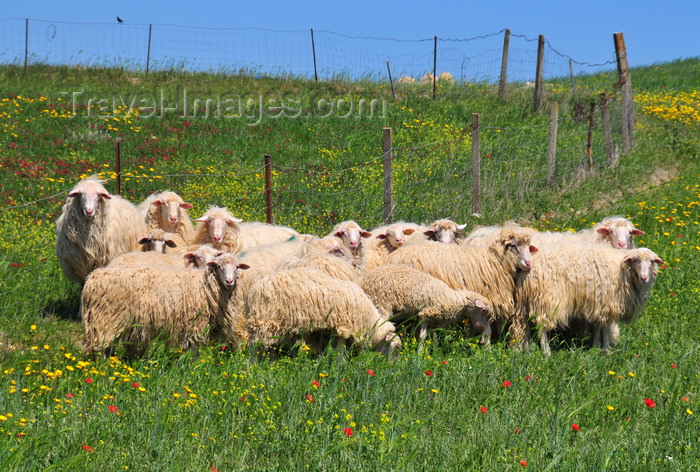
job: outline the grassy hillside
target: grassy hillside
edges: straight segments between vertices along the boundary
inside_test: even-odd
[[[331,469],[402,470],[466,469],[503,470],[687,470],[700,464],[697,447],[699,270],[700,120],[697,85],[700,81],[700,60],[693,59],[632,70],[637,118],[633,147],[612,170],[605,162],[604,144],[597,111],[592,143],[593,167],[589,167],[586,146],[589,121],[569,119],[574,109],[570,78],[547,83],[547,100],[561,105],[555,181],[546,183],[549,112],[533,113],[531,90],[513,83],[504,102],[490,84],[440,85],[435,101],[422,86],[399,86],[395,100],[387,83],[313,83],[291,78],[261,78],[163,72],[144,79],[124,70],[44,67],[0,68],[0,242],[0,462],[5,470],[232,470]],[[79,289],[64,279],[55,256],[53,225],[67,192],[79,178],[97,173],[115,190],[115,138],[122,138],[122,194],[137,203],[156,189],[172,188],[195,206],[190,213],[198,217],[210,204],[224,205],[243,220],[265,220],[263,155],[272,156],[274,221],[322,236],[343,219],[355,219],[368,228],[379,225],[383,219],[382,126],[393,129],[395,218],[425,223],[444,216],[469,225],[497,223],[509,219],[544,230],[584,229],[612,213],[628,216],[646,233],[638,242],[655,250],[666,263],[640,320],[622,328],[621,340],[610,356],[558,337],[552,357],[544,358],[537,347],[518,355],[501,343],[484,350],[460,328],[442,331],[422,355],[407,335],[400,359],[391,363],[372,352],[339,361],[333,352],[319,357],[309,353],[248,367],[245,355],[217,345],[203,349],[198,356],[169,352],[157,343],[144,359],[125,364],[117,358],[91,361],[80,354],[82,327],[76,317]],[[481,113],[482,218],[471,216],[471,114]],[[577,77],[577,98],[586,110],[602,90],[612,94],[616,73]],[[619,99],[611,104],[615,143],[619,146]],[[194,111],[195,99],[211,100],[209,117]],[[375,113],[357,107],[377,99]]]

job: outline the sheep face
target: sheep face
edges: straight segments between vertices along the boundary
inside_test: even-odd
[[[613,221],[610,223],[597,229],[596,231],[610,241],[612,248],[627,249],[634,246],[633,237],[643,235],[644,232],[635,228],[633,224],[624,218],[623,220]]]
[[[347,248],[342,239],[335,237],[329,237],[322,239],[319,243],[325,252],[326,251],[332,255],[340,258],[347,261],[350,264],[354,265],[354,259],[353,254],[350,249]]]
[[[92,180],[88,180],[82,182],[71,191],[67,196],[74,199],[79,199],[80,208],[84,216],[89,219],[93,219],[97,213],[100,205],[105,199],[111,199],[110,195],[106,190],[99,182]]]
[[[623,259],[623,263],[633,271],[636,276],[636,280],[642,285],[649,284],[653,284],[658,274],[658,265],[663,264],[663,261],[652,251],[645,248],[630,250],[628,255]]]
[[[170,238],[162,232],[154,233],[156,232],[151,232],[146,236],[139,240],[139,244],[147,246],[147,251],[151,251],[160,253],[164,253],[166,246],[173,248],[178,245]]]
[[[208,262],[207,266],[211,269],[215,270],[218,279],[221,285],[228,290],[232,290],[236,283],[238,276],[238,270],[245,270],[249,268],[248,264],[239,263],[233,255],[225,253],[224,254],[217,256],[215,260]]]
[[[182,201],[174,198],[167,199],[162,198],[152,201],[151,205],[161,208],[160,220],[164,227],[174,230],[175,226],[180,222],[180,209],[188,210],[192,208],[191,204]]]
[[[504,251],[509,255],[508,257],[514,262],[514,266],[519,269],[525,271],[529,271],[531,268],[531,256],[539,250],[535,246],[531,245],[528,238],[524,240],[521,238],[509,238],[509,239],[497,241],[493,244],[498,244],[502,246]]]
[[[410,228],[406,228],[400,225],[394,225],[386,229],[385,233],[377,235],[377,238],[383,240],[387,241],[390,246],[395,249],[400,247],[404,245],[405,241],[404,236],[410,235],[414,233],[416,229]]]
[[[184,258],[194,265],[199,268],[203,268],[207,267],[210,262],[215,261],[217,257],[222,255],[224,253],[208,245],[201,245],[195,252],[191,252],[184,254]]]
[[[208,233],[212,242],[216,245],[220,244],[223,240],[227,230],[230,228],[238,229],[237,224],[243,221],[237,218],[217,217],[206,215],[194,221],[204,224],[207,224]]]
[[[346,227],[340,230],[335,232],[334,235],[342,240],[343,244],[355,254],[359,248],[361,242],[361,238],[367,238],[371,237],[371,233],[362,229],[358,226],[359,227]]]
[[[447,244],[454,243],[457,237],[464,228],[466,228],[466,224],[459,225],[449,220],[438,220],[431,225],[424,233],[430,241],[431,240]]]

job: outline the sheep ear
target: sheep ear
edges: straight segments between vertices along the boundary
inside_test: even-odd
[[[433,229],[429,229],[425,231],[424,230],[423,234],[430,237],[431,235],[432,237],[435,233],[435,230]]]
[[[530,253],[533,254],[537,253],[538,252],[538,248],[533,245],[530,245],[529,248]]]
[[[234,225],[242,222],[243,220],[238,218],[234,218],[236,217],[229,219],[227,222],[228,226],[234,226]]]
[[[479,308],[483,310],[486,310],[487,308],[483,301],[482,301],[478,299],[476,300],[475,301],[475,305],[478,309]]]
[[[623,260],[624,263],[629,263],[633,261],[634,260],[633,256],[626,256]]]
[[[638,229],[634,229],[630,231],[630,235],[631,234],[634,236],[641,236],[645,234],[644,232]]]
[[[155,200],[154,199],[151,203],[151,205],[157,206],[161,206],[163,205],[163,201],[159,199]]]
[[[207,215],[205,215],[201,217],[194,220],[195,222],[199,222],[203,223],[208,221],[209,220],[209,216]]]
[[[599,233],[604,235],[608,235],[611,232],[609,228],[605,227],[601,227],[596,230],[598,234]]]
[[[146,237],[141,238],[138,242],[139,245],[143,245],[148,243],[150,240],[150,238],[146,236]]]
[[[244,263],[240,263],[238,266],[239,269],[246,270],[250,268],[250,266],[249,265]]]
[[[332,235],[339,238],[341,238],[345,233],[345,231],[344,231],[340,230],[342,231],[337,231]]]
[[[197,257],[195,253],[190,252],[183,255],[184,259],[185,259],[190,262],[195,262]]]
[[[360,236],[363,238],[369,238],[371,237],[371,233],[363,230],[363,231],[360,232]]]
[[[467,226],[467,224],[460,224],[462,225],[457,225],[458,232],[459,231],[460,231],[464,230]]]
[[[102,192],[98,195],[101,197],[105,199],[110,199],[112,198],[110,194],[106,192]]]
[[[658,257],[657,257],[653,259],[653,263],[654,262],[658,264],[664,264],[664,262]]]
[[[190,204],[185,202],[182,202],[180,205],[180,207],[184,209],[189,210],[193,208],[193,205]]]
[[[375,237],[381,240],[383,240],[387,239],[387,235],[385,234],[380,234]]]
[[[208,267],[213,268],[217,266],[217,261],[209,261],[207,264]]]
[[[78,190],[73,190],[66,196],[71,197],[75,197],[80,196],[81,192]]]
[[[168,239],[164,240],[165,244],[169,247],[173,248],[177,247],[177,244],[171,239]]]
[[[219,252],[216,252],[215,256],[217,257],[222,255],[225,253],[221,251],[217,251]]]
[[[405,229],[404,232],[405,235],[410,235],[414,233],[415,231],[415,229],[411,228],[407,228],[409,229]]]

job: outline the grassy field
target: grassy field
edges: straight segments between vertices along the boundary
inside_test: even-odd
[[[395,101],[387,84],[367,82],[317,84],[293,78],[260,78],[161,72],[144,79],[124,70],[44,67],[0,67],[0,227],[0,465],[3,470],[219,470],[689,470],[700,465],[698,413],[700,271],[699,267],[700,143],[700,59],[691,59],[632,70],[637,116],[633,148],[613,170],[606,166],[598,117],[593,138],[594,167],[589,170],[586,152],[587,121],[560,120],[556,180],[545,185],[549,112],[532,113],[530,91],[514,83],[505,102],[490,84],[441,85],[436,101],[420,86],[399,88]],[[80,177],[97,173],[110,180],[106,186],[115,191],[115,138],[122,138],[122,194],[136,203],[155,190],[172,188],[194,205],[191,215],[200,216],[209,204],[225,205],[243,220],[265,220],[263,155],[272,155],[275,222],[322,235],[346,218],[372,228],[382,221],[382,126],[392,126],[396,151],[394,170],[395,218],[425,223],[444,216],[470,225],[498,223],[510,218],[541,230],[584,229],[613,213],[631,217],[644,234],[637,243],[654,249],[665,262],[646,308],[637,322],[622,327],[621,340],[609,356],[560,335],[553,340],[553,355],[546,359],[537,347],[519,355],[501,343],[484,350],[459,327],[439,332],[422,354],[407,333],[399,359],[392,363],[370,351],[345,359],[301,351],[298,356],[248,366],[245,353],[209,345],[196,355],[168,351],[156,343],[144,358],[126,364],[117,358],[91,360],[81,355],[82,326],[76,315],[80,291],[62,276],[55,254],[54,223],[67,192]],[[471,113],[482,114],[482,219],[471,216]],[[616,73],[577,77],[578,99],[587,106],[604,90],[612,93]],[[571,116],[573,105],[569,78],[547,83],[547,100],[560,103],[560,118]],[[196,98],[228,104],[220,117],[193,112]],[[375,99],[384,105],[372,114],[358,105]],[[613,125],[619,130],[619,103],[613,102]]]

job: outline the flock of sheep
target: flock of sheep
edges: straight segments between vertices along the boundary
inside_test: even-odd
[[[593,332],[594,344],[608,350],[619,336],[618,323],[631,321],[642,311],[663,261],[649,248],[635,248],[633,237],[644,234],[625,218],[611,217],[580,233],[541,232],[509,223],[503,226],[479,227],[465,235],[465,226],[441,219],[428,226],[401,222],[367,231],[351,220],[339,224],[325,237],[301,234],[289,227],[237,220],[226,208],[210,207],[193,225],[187,211],[193,207],[172,191],[156,192],[138,206],[108,192],[97,177],[83,179],[70,191],[56,224],[56,252],[65,277],[82,285],[80,310],[84,329],[83,350],[88,354],[109,352],[120,344],[129,356],[141,355],[151,341],[162,336],[170,345],[188,350],[216,339],[232,346],[249,346],[254,357],[297,343],[320,349],[332,341],[336,348],[367,345],[388,355],[402,346],[394,324],[407,319],[417,319],[421,343],[431,329],[467,320],[486,346],[490,343],[493,327],[505,326],[517,348],[528,349],[531,329],[538,329],[542,351],[549,356],[549,331],[566,327],[574,320],[584,320]]]

